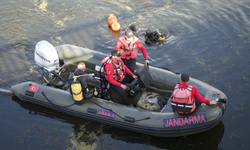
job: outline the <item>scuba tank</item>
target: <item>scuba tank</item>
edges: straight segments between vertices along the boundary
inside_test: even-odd
[[[71,84],[71,88],[73,97],[77,105],[78,104],[82,104],[83,102],[84,97],[83,94],[81,84],[76,82],[76,83]]]
[[[77,76],[75,76],[72,74],[70,76],[71,80],[73,78],[73,80],[71,84],[71,91],[73,96],[73,100],[74,99],[76,104],[80,105],[83,104],[84,100],[83,102],[84,97],[83,95],[82,88],[81,84],[77,81]],[[73,77],[71,76],[73,75]]]

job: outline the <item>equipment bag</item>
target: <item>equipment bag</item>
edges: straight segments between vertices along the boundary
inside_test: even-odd
[[[172,109],[176,112],[180,114],[188,114],[194,111],[195,109],[195,103],[194,98],[193,100],[191,96],[192,86],[189,85],[187,89],[179,89],[179,85],[178,83],[175,87],[175,88],[172,99],[171,98],[171,103]]]
[[[144,92],[140,98],[137,104],[137,107],[147,110],[152,111],[158,111],[160,110],[160,106],[159,106],[157,97],[156,93],[150,93]]]

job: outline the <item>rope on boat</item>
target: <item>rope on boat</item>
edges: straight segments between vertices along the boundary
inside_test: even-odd
[[[41,92],[43,96],[44,96],[47,101],[49,101],[49,103],[53,104],[54,105],[59,106],[51,102],[47,97],[43,91]],[[64,108],[69,107],[75,104],[74,102],[73,104],[71,104],[67,106],[60,106]]]
[[[51,85],[55,87],[59,88],[65,85],[65,81],[60,75],[53,71],[51,73],[60,79],[62,82],[61,84],[56,84],[51,82],[47,83],[47,86],[51,86]]]

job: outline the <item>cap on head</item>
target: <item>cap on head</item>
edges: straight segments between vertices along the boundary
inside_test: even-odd
[[[122,55],[119,50],[113,50],[111,53],[112,56],[116,56],[121,57]]]
[[[130,38],[134,37],[133,31],[130,29],[129,29],[125,32],[125,36],[128,38]]]
[[[186,82],[185,83],[189,81],[189,75],[187,73],[183,73],[181,76],[181,77],[182,82]]]

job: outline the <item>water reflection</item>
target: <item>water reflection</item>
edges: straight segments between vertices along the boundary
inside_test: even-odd
[[[63,132],[59,129],[52,133],[45,130],[39,130],[35,132],[25,133],[27,137],[36,134],[40,136],[45,136],[51,134],[53,134],[51,141],[60,142],[57,144],[63,144],[69,149],[115,149],[123,145],[123,142],[131,144],[141,144],[153,147],[161,148],[166,149],[186,149],[201,150],[199,149],[208,150],[217,150],[224,134],[224,125],[221,121],[218,125],[211,129],[207,131],[197,134],[186,136],[169,138],[157,137],[142,134],[109,126],[80,119],[76,118],[57,112],[29,103],[20,101],[19,99],[13,96],[12,100],[19,104],[23,109],[29,110],[28,114],[43,116],[57,120],[58,120],[62,123],[72,124],[72,131],[68,136],[69,141],[65,143],[58,141],[57,132]],[[20,138],[17,140],[23,140]]]
[[[183,149],[202,150],[200,149],[207,150],[217,150],[218,147],[221,141],[224,134],[224,125],[222,121],[218,124],[218,125],[211,129],[207,131],[197,134],[186,136],[169,138],[155,137],[141,134],[123,130],[123,132],[120,131],[120,129],[113,128],[107,129],[104,130],[104,134],[110,134],[112,139],[117,140],[125,141],[129,143],[145,144],[148,145],[154,146],[159,148],[168,149]]]
[[[120,34],[120,30],[116,31],[113,31],[109,25],[108,28],[108,32],[111,32],[113,37],[118,38],[119,38]]]

